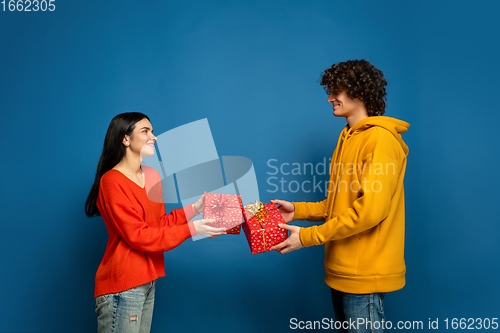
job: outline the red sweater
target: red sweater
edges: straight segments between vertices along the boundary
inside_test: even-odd
[[[176,209],[167,215],[162,200],[161,178],[156,170],[145,166],[141,166],[146,180],[143,189],[118,170],[110,170],[101,177],[97,205],[108,231],[109,236],[104,256],[96,273],[94,297],[106,294],[124,291],[165,276],[165,272],[163,252],[167,251],[178,246],[186,239],[197,234],[192,221],[188,223],[196,214],[191,204],[183,209]]]

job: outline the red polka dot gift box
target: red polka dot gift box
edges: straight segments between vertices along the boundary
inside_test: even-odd
[[[253,255],[254,254],[270,251],[271,247],[282,242],[288,238],[288,231],[277,226],[280,224],[285,223],[275,203],[271,203],[263,204],[256,201],[255,203],[245,206],[243,211],[245,222],[243,225],[243,229]]]
[[[208,223],[208,225],[215,227],[221,227],[226,228],[227,234],[235,234],[239,235],[241,230],[241,225],[243,221],[242,208],[242,200],[240,195],[235,195],[211,193],[205,193],[205,202],[203,214],[204,219],[215,219],[214,223]]]

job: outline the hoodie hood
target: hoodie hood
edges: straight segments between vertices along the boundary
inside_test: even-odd
[[[374,126],[378,126],[383,128],[391,132],[398,141],[407,156],[409,151],[408,147],[402,139],[401,133],[405,133],[409,128],[410,124],[404,121],[397,119],[389,117],[383,116],[373,116],[364,119],[358,122],[350,129],[346,126],[347,131],[345,134],[349,137],[349,133],[353,135],[357,132],[361,132],[365,130]]]

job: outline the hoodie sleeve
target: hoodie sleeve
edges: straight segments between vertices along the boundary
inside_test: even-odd
[[[305,228],[301,228],[300,233],[300,237],[301,241],[304,246],[320,245],[328,241],[341,239],[349,237],[374,227],[384,220],[388,216],[392,197],[395,192],[398,185],[399,179],[400,162],[390,157],[378,150],[375,150],[363,159],[363,172],[359,183],[360,190],[358,199],[354,201],[350,208],[334,218],[327,221],[322,225]]]
[[[321,221],[325,221],[325,209],[327,200],[326,199],[320,202],[293,202],[295,209],[293,220],[305,220],[313,222]]]

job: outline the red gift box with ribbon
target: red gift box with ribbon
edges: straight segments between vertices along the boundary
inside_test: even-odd
[[[275,203],[264,204],[257,202],[245,206],[243,210],[244,213],[245,223],[243,223],[243,229],[253,255],[254,254],[270,251],[271,247],[282,242],[288,238],[288,231],[277,226],[279,223],[285,223]]]
[[[234,195],[211,193],[205,193],[205,201],[203,215],[204,219],[215,219],[214,223],[208,223],[209,226],[226,228],[226,234],[240,234],[241,226],[243,220],[242,211],[242,201],[240,195]]]

